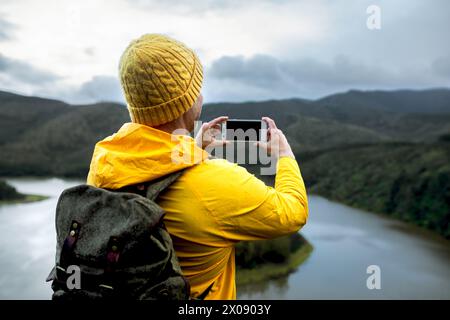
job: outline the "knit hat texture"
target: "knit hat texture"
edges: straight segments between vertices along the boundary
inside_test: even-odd
[[[195,52],[180,42],[167,36],[159,34],[146,34],[131,42],[122,55],[119,66],[120,80],[127,104],[131,119],[134,122],[150,126],[157,126],[175,120],[192,107],[200,94],[203,78],[203,68]]]

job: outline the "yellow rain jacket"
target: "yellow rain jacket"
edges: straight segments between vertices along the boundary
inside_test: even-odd
[[[275,188],[269,187],[242,167],[222,159],[208,159],[208,154],[196,145],[192,137],[172,135],[150,127],[133,123],[125,123],[119,131],[96,144],[91,164],[87,183],[97,187],[116,189],[128,185],[149,181],[184,168],[188,168],[156,201],[165,211],[165,224],[172,237],[175,250],[183,272],[191,284],[191,297],[196,297],[206,290],[213,282],[214,284],[206,299],[236,299],[234,243],[243,241],[273,238],[295,232],[306,223],[308,215],[307,195],[297,162],[289,157],[281,157],[278,162]],[[175,154],[191,161],[173,161]]]

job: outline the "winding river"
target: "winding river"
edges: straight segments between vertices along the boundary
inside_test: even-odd
[[[310,207],[310,220],[301,232],[314,245],[314,250],[308,259],[296,271],[281,279],[271,280],[261,284],[238,288],[238,299],[450,299],[450,242],[431,232],[381,215],[377,215],[355,209],[313,195],[309,197]],[[48,299],[51,294],[50,285],[44,281],[53,264],[55,244],[54,212],[58,195],[63,189],[80,183],[76,180],[48,179],[22,179],[6,179],[21,192],[48,195],[49,199],[38,202],[23,204],[0,205],[0,299]],[[375,265],[380,268],[380,289],[368,289],[366,281],[369,276],[367,266]]]

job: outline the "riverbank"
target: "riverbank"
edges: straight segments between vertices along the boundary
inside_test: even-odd
[[[339,146],[327,149],[321,149],[314,151],[305,151],[296,155],[299,160],[301,171],[309,194],[314,194],[357,208],[376,213],[385,214],[400,220],[434,231],[445,238],[450,240],[450,145],[448,136],[443,136],[439,141],[427,143],[397,142],[389,142]],[[274,186],[274,176],[259,176],[260,165],[244,165],[248,170],[259,177],[269,185]],[[84,180],[87,174],[88,166],[81,173],[71,173],[70,176],[76,176]],[[49,171],[36,171],[40,175]],[[64,174],[54,175],[65,179]]]
[[[297,270],[297,269],[310,255],[313,250],[313,246],[309,243],[305,243],[288,257],[286,262],[280,263],[273,263],[271,262],[258,265],[251,269],[241,268],[237,267],[236,274],[236,285],[241,286],[280,278],[284,277]]]
[[[9,185],[6,181],[0,180],[0,205],[9,204],[27,203],[31,202],[40,201],[50,198],[47,196],[32,194],[26,194],[18,192],[15,187]]]
[[[19,204],[23,203],[27,203],[41,201],[45,200],[49,198],[48,196],[39,195],[29,194],[21,194],[22,198],[18,199],[2,200],[0,200],[0,205]]]
[[[285,276],[292,272],[307,259],[312,249],[311,244],[303,237],[298,232],[290,235],[274,239],[261,241],[241,242],[237,244],[236,249],[237,283],[240,285],[252,282],[256,282],[265,281]],[[63,180],[53,177],[46,179],[31,177],[26,178],[22,177],[7,180],[9,185],[24,193],[31,194],[37,191],[42,192],[52,197],[55,202],[62,190],[70,186],[82,183],[82,180]]]
[[[312,243],[314,250],[303,264],[294,272],[278,279],[238,287],[238,299],[387,299],[450,299],[450,271],[448,267],[450,260],[450,243],[434,232],[408,224],[393,218],[370,213],[337,203],[315,195],[309,195],[310,215],[307,225],[302,229],[302,235]],[[369,290],[365,284],[368,278],[367,267],[375,264],[381,268],[381,290]]]
[[[450,144],[446,142],[427,143],[429,144],[405,143],[390,143],[356,146],[329,150],[303,155],[301,166],[303,175],[308,191],[347,205],[376,213],[386,214],[394,218],[437,232],[446,239],[450,239]]]
[[[253,285],[239,285],[237,291],[238,299],[439,299],[450,299],[449,242],[424,228],[413,227],[400,221],[362,211],[310,194],[309,199],[310,216],[308,222],[301,231],[301,235],[311,243],[314,249],[300,267],[286,276],[278,279],[258,282]],[[9,178],[7,182],[21,192],[29,194],[39,193],[50,196],[49,200],[9,206],[0,206],[0,242],[4,243],[0,256],[2,271],[9,276],[3,278],[2,286],[6,290],[0,290],[0,299],[49,299],[51,292],[50,285],[44,281],[54,263],[55,255],[55,243],[54,214],[59,194],[65,189],[83,182],[78,180]],[[374,264],[380,266],[382,277],[382,290],[369,290],[366,286],[367,276],[367,267]],[[245,257],[252,256],[246,251]]]

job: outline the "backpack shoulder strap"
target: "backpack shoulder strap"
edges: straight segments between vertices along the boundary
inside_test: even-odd
[[[132,185],[126,186],[119,189],[113,191],[120,192],[128,192],[138,194],[149,199],[153,201],[157,198],[159,194],[172,184],[177,178],[181,176],[184,171],[182,170],[166,175],[155,180],[149,182]]]
[[[185,170],[182,170],[175,172],[162,177],[156,180],[152,181],[148,183],[145,188],[146,190],[146,197],[149,199],[154,201],[162,191],[163,191],[168,187],[177,179],[181,176],[184,171]]]

